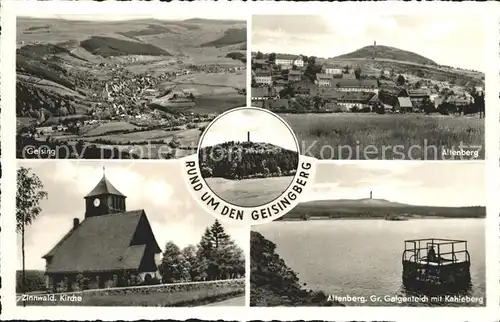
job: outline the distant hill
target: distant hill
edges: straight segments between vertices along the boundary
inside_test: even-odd
[[[231,179],[240,179],[270,177],[285,176],[295,174],[298,163],[298,152],[289,150],[283,148],[272,144],[259,142],[240,142],[230,141],[214,146],[200,148],[198,152],[203,178],[216,177]]]
[[[223,36],[218,39],[202,44],[201,47],[207,47],[211,46],[220,47],[237,44],[241,43],[246,42],[247,33],[246,28],[232,28],[227,30]]]
[[[154,45],[132,41],[123,40],[110,37],[92,36],[91,38],[83,41],[79,45],[94,55],[99,55],[103,57],[135,55],[166,56],[171,56],[171,54],[164,50]]]
[[[384,46],[376,45],[378,46],[367,46],[350,53],[338,56],[335,58],[361,58],[372,59],[374,50],[376,51],[376,58],[396,60],[397,61],[402,61],[415,63],[425,65],[437,65],[437,63],[430,59],[420,55],[412,52],[399,49],[394,47]]]
[[[207,24],[228,24],[230,25],[244,22],[245,21],[237,20],[230,20],[212,19],[196,18],[192,18],[190,19],[186,19],[181,22],[188,23]]]
[[[486,215],[486,208],[481,206],[463,207],[452,207],[422,206],[393,202],[382,199],[345,199],[343,200],[320,200],[301,203],[283,217],[283,219],[294,219],[305,218],[305,216],[315,217],[336,218],[383,218],[389,215],[393,215],[410,218],[413,217],[437,217],[460,218],[484,218]]]

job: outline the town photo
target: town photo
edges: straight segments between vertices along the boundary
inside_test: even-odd
[[[227,202],[237,206],[252,207],[264,205],[274,200],[284,193],[290,185],[297,170],[299,153],[296,138],[287,124],[273,113],[259,108],[243,108],[233,110],[217,118],[206,130],[201,139],[198,157],[202,176],[209,187],[216,195]]]
[[[393,161],[373,161],[354,164],[319,164],[312,185],[297,207],[272,223],[253,227],[251,234],[251,306],[429,306],[434,307],[485,306],[486,287],[485,272],[485,215],[484,163],[478,162],[461,162],[447,163],[436,161],[421,163]]]
[[[193,202],[181,177],[169,175],[182,171],[178,163],[132,164],[91,162],[59,161],[19,161],[17,172],[16,218],[17,222],[17,258],[16,291],[19,305],[124,306],[243,306],[245,302],[245,251],[248,247],[248,228],[221,223]]]
[[[383,15],[359,13],[358,19],[338,14],[328,16],[272,15],[252,16],[252,73],[251,96],[252,104],[278,113],[291,125],[301,144],[301,153],[321,159],[364,160],[384,159],[391,160],[469,160],[484,159],[484,119],[485,115],[484,84],[485,60],[484,39],[485,35],[483,23],[473,16],[441,15]],[[308,28],[300,28],[296,21],[300,22]]]
[[[202,128],[221,112],[246,104],[246,20],[226,20],[210,16],[183,17],[171,12],[146,17],[130,15],[121,17],[106,14],[84,15],[62,15],[42,17],[18,17],[17,22],[16,84],[17,158],[152,159],[169,159],[195,154]]]

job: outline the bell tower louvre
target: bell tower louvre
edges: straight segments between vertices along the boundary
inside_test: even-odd
[[[86,206],[85,217],[86,218],[124,212],[126,211],[126,196],[124,195],[113,186],[106,177],[105,172],[103,167],[103,177],[89,194],[84,197]]]

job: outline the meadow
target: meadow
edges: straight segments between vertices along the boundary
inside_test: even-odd
[[[444,149],[453,149],[458,150],[462,142],[464,149],[480,149],[478,159],[484,159],[484,119],[480,119],[476,116],[465,117],[407,114],[382,115],[371,114],[283,114],[281,116],[288,122],[294,131],[299,141],[301,153],[321,159],[363,160],[376,159],[412,160],[442,160],[452,158],[442,154]],[[463,157],[469,159],[472,157]]]
[[[234,205],[245,207],[251,207],[263,205],[273,201],[281,195],[289,186],[293,178],[292,176],[283,176],[281,177],[274,177],[254,179],[234,180],[230,180],[222,178],[206,178],[205,181],[212,191],[220,198]]]

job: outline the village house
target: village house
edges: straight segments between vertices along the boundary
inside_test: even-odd
[[[343,71],[342,68],[337,67],[333,65],[330,65],[326,64],[322,66],[322,73],[332,75],[341,75]]]
[[[291,69],[288,74],[288,81],[291,81],[296,82],[301,81],[302,73],[302,71],[301,70]]]
[[[345,95],[345,93],[337,90],[338,89],[332,88],[319,88],[321,89],[311,91],[312,96],[317,96],[328,102],[336,102]]]
[[[272,98],[278,98],[278,95],[277,90],[271,87],[259,87],[257,88],[251,88],[251,100],[253,101],[257,101],[266,100]]]
[[[449,98],[448,96],[447,102],[456,106],[457,107],[464,107],[470,105],[471,101],[468,99],[463,97],[455,96],[450,96]]]
[[[343,79],[338,82],[337,86],[340,91],[351,92],[370,92],[378,94],[378,85],[377,80],[345,80]]]
[[[261,73],[255,73],[254,75],[254,79],[257,84],[268,85],[272,85],[273,79],[272,80],[272,76],[270,73],[266,73],[265,72]]]
[[[302,56],[300,55],[280,54],[276,54],[274,64],[280,66],[285,69],[289,69],[293,66],[302,67],[304,66],[304,62]]]
[[[331,74],[322,74],[318,73],[317,75],[316,73],[316,82],[318,86],[323,87],[327,87],[332,86],[333,75]]]
[[[379,85],[379,87],[382,88],[387,87],[392,88],[396,87],[396,83],[394,81],[390,80],[380,79],[379,81],[378,79]]]
[[[412,103],[413,107],[417,107],[421,105],[425,99],[429,99],[430,101],[430,96],[428,91],[426,90],[418,89],[408,90],[408,94]]]
[[[391,106],[395,106],[398,97],[408,97],[408,92],[406,89],[398,87],[382,87],[384,88],[380,88],[378,95],[381,102],[383,102],[383,103]]]
[[[134,285],[159,277],[157,266],[161,255],[161,250],[156,240],[144,209],[126,211],[126,197],[113,186],[104,175],[91,192],[84,197],[85,203],[85,214],[82,222],[76,217],[73,221],[73,226],[49,252],[42,257],[46,260],[46,268],[45,272],[47,288],[55,292],[75,291],[86,289],[107,288]]]
[[[375,96],[373,93],[359,92],[346,92],[337,100],[337,104],[346,108],[349,110],[356,106],[360,109],[369,108],[372,104],[371,99]]]
[[[263,107],[266,109],[272,110],[281,109],[288,109],[289,107],[289,103],[287,99],[270,99],[263,102]]]
[[[343,73],[342,75],[342,79],[347,80],[356,80],[356,77],[354,73]]]
[[[396,103],[394,106],[394,110],[397,111],[407,112],[411,112],[413,109],[412,103],[409,97],[397,97]]]
[[[298,82],[293,84],[293,87],[295,91],[295,95],[298,96],[302,96],[306,97],[308,96],[312,96],[312,89],[317,88],[318,88],[318,85],[311,83],[302,82]]]
[[[263,68],[269,65],[269,61],[266,59],[255,59],[254,58],[253,63],[256,65],[261,67],[262,68]]]

